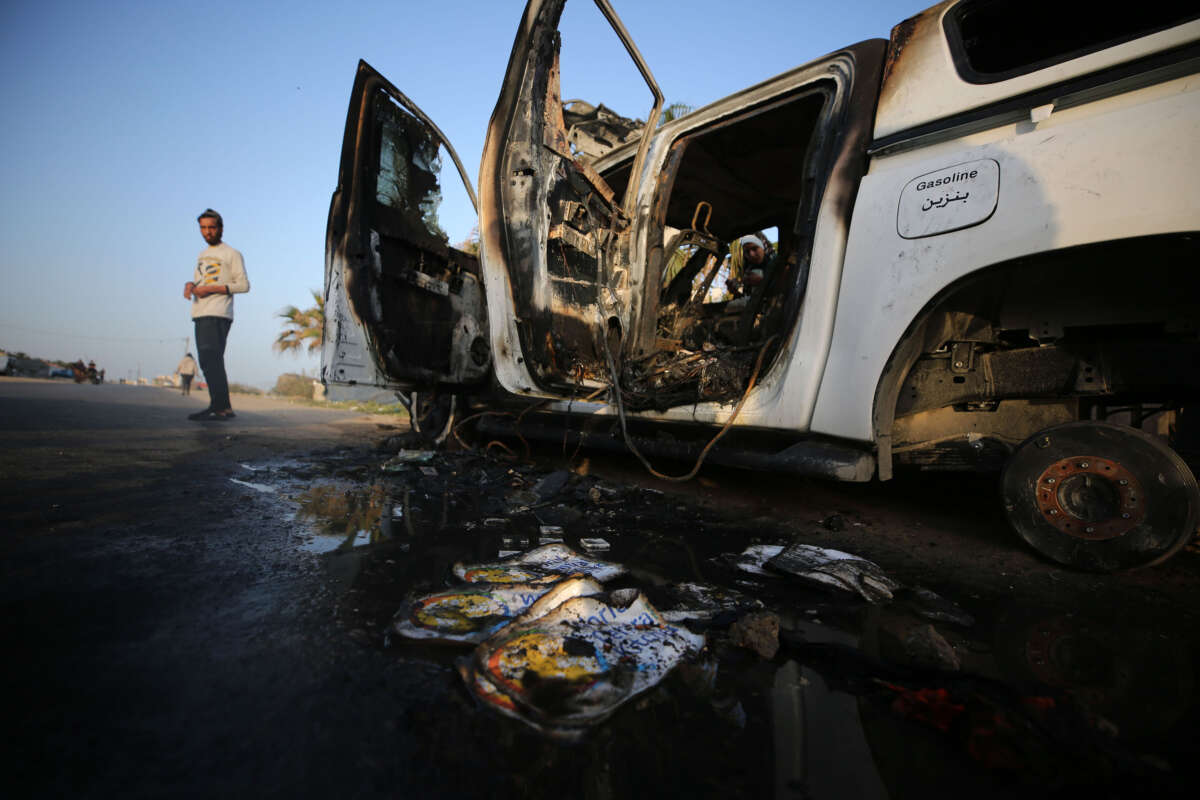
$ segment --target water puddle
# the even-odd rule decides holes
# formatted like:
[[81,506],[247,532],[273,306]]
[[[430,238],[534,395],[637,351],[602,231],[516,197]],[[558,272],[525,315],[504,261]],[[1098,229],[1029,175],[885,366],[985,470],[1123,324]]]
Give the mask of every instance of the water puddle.
[[339,483],[321,483],[299,493],[294,498],[298,505],[295,515],[298,548],[303,551],[318,554],[350,550],[382,541],[390,532],[385,533],[385,523],[391,507],[387,504],[387,489],[380,485],[350,488]]

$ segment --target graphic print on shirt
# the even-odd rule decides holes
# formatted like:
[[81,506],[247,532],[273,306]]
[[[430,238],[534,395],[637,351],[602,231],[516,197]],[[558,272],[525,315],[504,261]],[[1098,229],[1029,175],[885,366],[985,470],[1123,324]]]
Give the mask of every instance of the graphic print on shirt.
[[219,281],[221,269],[221,263],[218,259],[201,257],[198,261],[197,268],[197,285],[217,285]]

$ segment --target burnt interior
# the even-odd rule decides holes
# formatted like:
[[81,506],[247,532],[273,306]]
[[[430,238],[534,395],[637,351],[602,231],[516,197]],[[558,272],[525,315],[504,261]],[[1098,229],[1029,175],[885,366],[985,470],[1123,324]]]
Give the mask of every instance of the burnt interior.
[[1043,0],[963,0],[946,18],[946,28],[960,71],[968,81],[983,83],[1006,79],[1159,31],[1200,17],[1200,7],[1192,0],[1158,0],[1154,2],[1104,8],[1083,0],[1060,0],[1048,3]]
[[[819,84],[800,93],[742,113],[679,139],[673,147],[657,204],[658,223],[681,232],[664,242],[662,263],[650,263],[647,285],[655,301],[646,298],[644,314],[653,316],[654,344],[623,364],[622,385],[630,408],[663,408],[704,401],[728,401],[743,395],[757,362],[767,367],[766,356],[797,316],[807,278],[809,250],[825,139],[820,134],[831,87]],[[738,238],[774,228],[779,231],[779,242],[768,244],[761,282],[753,286],[744,279],[754,265],[741,263]],[[731,267],[742,279],[736,291],[724,288]]]
[[[657,177],[647,264],[630,263],[634,236],[642,231],[623,211],[623,195],[640,188],[631,172],[634,146],[601,175],[572,147],[560,90],[558,17],[563,4],[547,1],[531,24],[527,45],[509,71],[521,78],[505,108],[496,186],[503,228],[500,239],[509,276],[521,362],[538,388],[558,396],[589,397],[602,385],[618,382],[629,409],[664,408],[704,401],[731,401],[744,395],[757,362],[765,372],[785,330],[798,318],[806,280],[815,213],[840,132],[830,118],[835,82],[820,80],[792,94],[737,111],[675,141],[663,172]],[[737,236],[778,228],[780,241],[761,282],[746,282],[740,296],[721,300],[698,289],[726,284],[716,273]],[[663,281],[670,253],[682,248],[689,261],[673,281]],[[701,200],[713,209],[701,231],[691,224]],[[669,227],[672,241],[655,242]]]
[[710,202],[713,211],[707,228],[723,240],[775,226],[781,230],[793,228],[808,172],[804,168],[805,157],[825,101],[823,92],[810,92],[693,133],[674,144],[684,152],[671,188],[663,223],[682,230],[688,228],[698,201]]

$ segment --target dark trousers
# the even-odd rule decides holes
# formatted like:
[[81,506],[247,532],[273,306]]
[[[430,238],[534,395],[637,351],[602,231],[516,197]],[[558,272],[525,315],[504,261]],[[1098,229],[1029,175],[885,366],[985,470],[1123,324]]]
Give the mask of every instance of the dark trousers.
[[232,323],[228,318],[207,316],[194,319],[195,333],[198,360],[208,385],[211,409],[217,411],[230,409],[228,382],[223,359],[227,337]]
[[181,374],[180,377],[182,385],[182,393],[186,395],[190,394],[190,387],[194,376],[190,374]]

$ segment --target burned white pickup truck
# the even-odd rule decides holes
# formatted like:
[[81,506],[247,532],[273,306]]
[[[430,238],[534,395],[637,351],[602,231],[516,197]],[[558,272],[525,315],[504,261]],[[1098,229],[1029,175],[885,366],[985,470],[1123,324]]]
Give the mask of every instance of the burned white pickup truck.
[[[327,234],[323,381],[463,398],[525,412],[481,420],[594,447],[619,447],[650,463],[709,461],[851,481],[888,480],[896,469],[1000,470],[1004,501],[1012,526],[1042,554],[1082,569],[1109,570],[1157,563],[1182,548],[1200,523],[1200,492],[1190,468],[1158,433],[1179,432],[1200,412],[1200,13],[1194,3],[1155,2],[1107,16],[1076,2],[950,0],[895,26],[890,39],[857,43],[660,126],[663,93],[607,0],[595,0],[644,78],[651,107],[641,128],[617,125],[610,141],[567,121],[559,78],[561,0],[529,0],[484,144],[478,200],[446,137],[407,97],[363,62],[358,66]],[[479,256],[451,247],[436,218],[442,150],[455,164],[479,213]],[[771,253],[754,287],[736,280],[742,236],[765,234]]]

